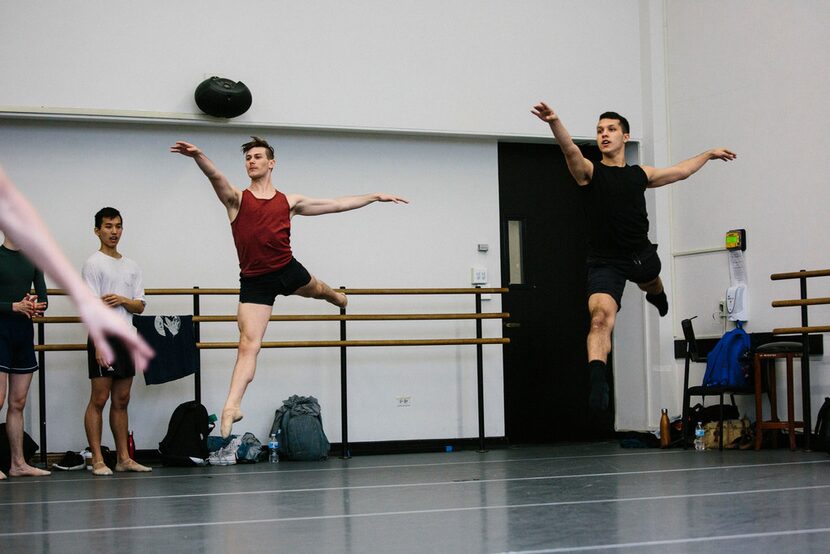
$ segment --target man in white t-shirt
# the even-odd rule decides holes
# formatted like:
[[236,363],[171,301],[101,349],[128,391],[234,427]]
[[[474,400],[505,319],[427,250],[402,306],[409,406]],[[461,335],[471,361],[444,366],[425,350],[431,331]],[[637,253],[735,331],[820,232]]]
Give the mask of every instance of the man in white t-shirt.
[[[128,443],[128,406],[135,369],[132,358],[124,352],[121,343],[113,343],[117,358],[111,365],[99,349],[95,348],[90,340],[88,344],[88,366],[91,383],[91,398],[84,417],[85,428],[92,457],[93,475],[111,475],[113,471],[105,464],[101,450],[101,442],[104,405],[111,399],[109,419],[115,443],[118,459],[115,470],[146,472],[152,469],[136,462],[130,457]],[[142,314],[146,305],[141,270],[134,261],[123,256],[118,252],[117,247],[122,235],[122,218],[119,210],[106,206],[96,214],[94,231],[100,242],[100,248],[85,261],[82,270],[82,276],[91,289],[111,308],[131,326],[132,314]]]

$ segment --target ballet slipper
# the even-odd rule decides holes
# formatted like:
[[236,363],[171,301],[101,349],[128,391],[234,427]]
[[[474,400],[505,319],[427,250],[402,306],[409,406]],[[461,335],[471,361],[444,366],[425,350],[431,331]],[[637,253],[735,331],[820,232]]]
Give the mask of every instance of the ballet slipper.
[[220,432],[223,439],[227,438],[231,435],[233,423],[237,422],[243,419],[244,416],[238,408],[228,408],[223,410],[221,419]]
[[27,465],[25,465],[18,468],[10,468],[9,473],[9,477],[38,477],[51,475],[51,472]]
[[118,462],[115,467],[115,472],[151,472],[152,468],[142,465],[131,459],[128,459],[122,462]]
[[108,476],[113,475],[112,470],[106,465],[104,461],[98,461],[93,463],[92,474],[96,476]]

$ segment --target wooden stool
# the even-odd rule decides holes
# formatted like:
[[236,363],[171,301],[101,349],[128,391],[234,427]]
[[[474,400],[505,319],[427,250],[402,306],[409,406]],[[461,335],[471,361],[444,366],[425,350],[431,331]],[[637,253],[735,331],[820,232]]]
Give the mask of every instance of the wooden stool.
[[[793,376],[793,357],[801,357],[803,348],[802,343],[781,341],[764,344],[756,349],[754,355],[755,400],[756,408],[756,426],[755,449],[760,450],[763,436],[762,432],[766,429],[779,430],[788,429],[790,451],[796,449],[795,429],[799,427],[805,429],[804,422],[795,420],[794,409]],[[775,371],[775,359],[786,359],[787,409],[787,421],[779,421],[777,413],[777,401]],[[770,420],[764,421],[762,417],[762,373],[761,369],[763,360],[773,360],[767,368],[770,408]],[[773,440],[773,444],[777,446],[777,433]]]

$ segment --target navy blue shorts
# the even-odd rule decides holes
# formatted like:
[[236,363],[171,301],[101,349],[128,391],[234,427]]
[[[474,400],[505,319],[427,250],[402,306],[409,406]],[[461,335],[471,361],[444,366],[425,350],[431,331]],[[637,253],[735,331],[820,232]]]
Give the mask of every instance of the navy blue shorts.
[[276,296],[281,295],[287,296],[292,294],[297,290],[311,281],[311,275],[297,260],[293,258],[288,264],[276,271],[262,275],[251,277],[240,276],[240,290],[239,303],[250,303],[273,306]]
[[27,317],[17,315],[0,316],[0,372],[12,374],[25,374],[34,372],[38,370],[38,365],[35,357],[33,324]]
[[631,281],[637,284],[644,284],[654,280],[659,276],[661,269],[661,262],[657,253],[657,245],[652,245],[648,249],[638,254],[627,257],[612,258],[608,257],[590,256],[586,260],[587,270],[587,293],[589,297],[593,294],[602,293],[611,295],[617,303],[618,311],[621,307],[621,301],[626,281]]
[[89,338],[87,342],[88,374],[90,379],[101,377],[107,377],[115,379],[124,379],[134,377],[136,372],[133,358],[129,351],[125,348],[120,340],[109,339],[109,344],[113,351],[116,358],[111,367],[107,368],[99,366],[95,354],[95,347]]

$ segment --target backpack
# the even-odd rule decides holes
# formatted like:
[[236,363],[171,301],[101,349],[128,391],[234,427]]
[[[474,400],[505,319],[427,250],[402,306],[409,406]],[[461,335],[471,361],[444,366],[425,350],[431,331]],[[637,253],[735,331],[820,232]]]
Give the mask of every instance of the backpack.
[[750,348],[750,338],[738,321],[738,327],[724,334],[707,357],[707,366],[703,381],[703,386],[720,386],[745,387],[750,384],[747,356]]
[[826,397],[824,402],[819,411],[817,417],[815,430],[816,444],[816,449],[825,451],[830,453],[830,397]]
[[280,431],[280,441],[279,452],[281,459],[301,461],[314,461],[326,459],[330,448],[330,444],[323,430],[320,414],[321,410],[316,398],[293,395],[288,399],[283,401],[283,405],[276,410],[273,424],[270,433],[275,434]]
[[207,438],[214,426],[209,420],[206,408],[201,404],[195,401],[190,401],[181,404],[175,409],[171,417],[166,436],[159,444],[159,451],[163,465],[168,466],[192,466],[205,465],[208,457]]

